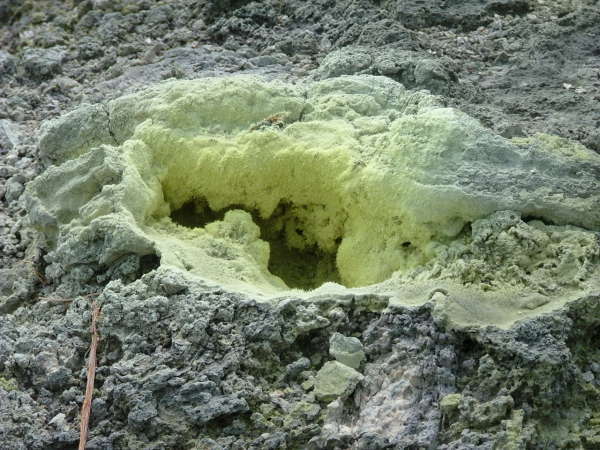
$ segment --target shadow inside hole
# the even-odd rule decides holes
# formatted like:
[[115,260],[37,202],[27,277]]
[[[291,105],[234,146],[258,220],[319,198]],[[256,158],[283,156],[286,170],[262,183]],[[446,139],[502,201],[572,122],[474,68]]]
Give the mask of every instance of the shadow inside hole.
[[156,269],[160,266],[160,257],[155,254],[147,254],[149,255],[144,255],[139,258],[139,266],[137,274],[137,278],[139,278],[145,274],[150,272]]
[[196,228],[203,227],[212,222],[222,220],[227,210],[224,210],[216,212],[211,209],[205,199],[195,199],[185,203],[178,209],[172,212],[170,217],[173,222],[188,228]]
[[[213,211],[205,199],[195,199],[186,203],[180,208],[172,212],[171,221],[188,228],[194,228],[203,227],[212,222],[224,219],[226,212],[235,209],[241,209],[250,213],[255,223],[260,227],[260,238],[270,244],[270,254],[268,266],[270,273],[282,279],[289,288],[297,288],[307,290],[312,290],[327,282],[341,283],[336,263],[337,248],[341,242],[341,237],[336,242],[335,250],[330,252],[325,251],[315,244],[300,248],[290,245],[289,238],[285,231],[289,222],[296,222],[293,213],[294,208],[292,204],[283,201],[268,219],[263,219],[256,210],[250,210],[239,205],[233,205],[218,211]],[[294,226],[294,232],[300,237],[304,237],[304,230],[298,226]]]

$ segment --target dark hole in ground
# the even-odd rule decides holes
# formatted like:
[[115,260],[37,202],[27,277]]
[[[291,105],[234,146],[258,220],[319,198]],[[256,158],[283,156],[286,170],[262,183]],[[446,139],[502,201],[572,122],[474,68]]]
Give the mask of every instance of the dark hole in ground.
[[156,269],[160,266],[160,258],[155,254],[147,254],[149,255],[144,255],[140,257],[139,262],[139,267],[137,275],[137,278],[139,278],[143,275],[152,271]]
[[[327,357],[329,345],[329,333],[325,332],[322,330],[314,330],[297,338],[294,344],[295,348],[299,351],[306,357],[310,359],[316,355],[321,354],[321,356]],[[292,362],[294,361],[286,361],[286,365]]]
[[[261,229],[261,238],[269,243],[271,249],[268,268],[271,273],[278,276],[291,288],[310,289],[316,288],[328,281],[340,282],[336,264],[337,242],[335,252],[322,251],[316,244],[307,246],[302,249],[296,248],[289,245],[289,237],[286,233],[286,223],[296,220],[293,215],[294,205],[282,202],[268,219],[262,219],[257,215],[253,215],[254,220]],[[293,226],[293,233],[302,238],[306,237],[304,230],[298,226]]]
[[553,226],[558,225],[558,224],[544,217],[533,215],[525,215],[521,217],[521,220],[526,223],[532,222],[533,221],[537,221],[541,222],[545,225],[549,225]]
[[122,343],[117,337],[113,336],[109,336],[100,341],[99,349],[100,361],[101,365],[110,365],[120,360],[122,356]]
[[212,210],[204,199],[190,200],[184,204],[178,209],[171,213],[171,219],[178,224],[190,228],[194,228],[203,227],[208,224],[215,221],[222,220],[227,210],[224,210],[216,212]]
[[[289,239],[290,229],[302,240],[305,236],[305,230],[298,225],[299,221],[294,216],[294,205],[284,201],[278,206],[270,217],[266,219],[262,218],[256,210],[250,210],[240,205],[233,205],[218,211],[212,210],[205,199],[195,199],[185,203],[182,207],[172,212],[171,218],[175,223],[190,228],[203,227],[212,222],[224,219],[226,212],[235,209],[241,209],[249,212],[261,231],[261,239],[270,243],[270,256],[268,266],[269,271],[283,280],[288,287],[308,290],[316,288],[328,281],[340,283],[340,279],[336,264],[337,248],[341,242],[341,237],[335,241],[335,251],[330,252],[325,251],[315,244],[299,248],[290,245]],[[289,222],[295,225],[288,228]]]

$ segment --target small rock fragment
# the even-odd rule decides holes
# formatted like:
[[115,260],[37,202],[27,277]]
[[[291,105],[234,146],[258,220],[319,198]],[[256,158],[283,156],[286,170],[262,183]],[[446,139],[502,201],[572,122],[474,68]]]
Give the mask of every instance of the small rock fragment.
[[442,398],[440,402],[440,408],[445,415],[451,415],[457,411],[462,395],[457,393],[449,394]]
[[318,399],[328,402],[334,400],[339,397],[347,397],[352,393],[358,384],[364,377],[358,372],[350,367],[335,361],[329,361],[323,365],[317,374],[315,380],[315,394]]
[[38,48],[29,48],[24,53],[22,57],[23,65],[25,71],[31,79],[38,80],[42,80],[51,78],[62,71],[62,64],[65,57],[65,52],[57,48],[42,49]]
[[334,333],[330,339],[330,354],[339,362],[354,369],[358,369],[365,358],[365,355],[363,350],[363,346],[359,339],[354,337],[347,337],[339,333]]
[[20,176],[16,175],[7,180],[6,187],[5,197],[8,203],[17,200],[20,196],[24,189],[24,186]]
[[286,377],[289,379],[294,379],[303,371],[310,367],[310,361],[307,357],[303,357],[286,366]]
[[[20,142],[20,135],[21,135],[18,124],[8,119],[2,119],[0,122],[0,154],[8,150],[15,148]],[[0,60],[0,72],[2,71],[1,64]]]
[[14,73],[16,69],[16,58],[12,55],[6,51],[0,50],[0,79],[6,77],[4,76],[10,75]]
[[55,416],[49,421],[49,425],[53,425],[58,429],[62,429],[66,428],[66,417],[64,413],[60,413]]

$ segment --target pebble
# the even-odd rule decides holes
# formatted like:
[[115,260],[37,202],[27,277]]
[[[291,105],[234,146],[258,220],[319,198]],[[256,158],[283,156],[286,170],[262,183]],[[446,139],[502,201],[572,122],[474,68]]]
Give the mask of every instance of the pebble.
[[19,180],[18,175],[12,177],[7,181],[6,186],[6,191],[4,195],[7,202],[10,203],[18,199],[24,190],[24,184]]
[[22,63],[25,71],[30,78],[39,81],[50,78],[62,71],[62,64],[65,58],[65,52],[62,48],[57,47],[46,49],[36,48],[29,48],[24,51],[22,58]]

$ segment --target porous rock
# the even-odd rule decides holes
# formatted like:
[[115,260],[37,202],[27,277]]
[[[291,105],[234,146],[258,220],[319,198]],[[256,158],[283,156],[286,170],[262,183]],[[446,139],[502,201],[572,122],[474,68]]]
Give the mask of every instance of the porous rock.
[[37,48],[30,48],[26,49],[21,58],[23,67],[26,74],[31,78],[35,80],[43,80],[51,78],[55,75],[60,73],[62,69],[62,65],[65,58],[65,50],[59,47],[45,49]]

